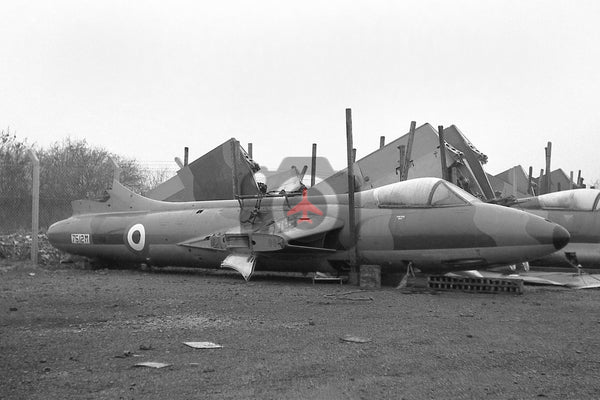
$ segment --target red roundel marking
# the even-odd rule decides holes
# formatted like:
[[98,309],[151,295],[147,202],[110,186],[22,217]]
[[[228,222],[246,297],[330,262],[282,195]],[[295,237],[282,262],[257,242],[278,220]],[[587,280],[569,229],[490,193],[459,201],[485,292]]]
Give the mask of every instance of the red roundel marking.
[[293,214],[301,213],[301,217],[297,219],[299,223],[307,222],[312,224],[314,222],[308,217],[308,213],[312,213],[318,215],[323,215],[323,212],[309,201],[307,195],[307,190],[305,187],[302,194],[302,199],[300,203],[299,203],[289,211],[287,213],[288,216],[295,215]]

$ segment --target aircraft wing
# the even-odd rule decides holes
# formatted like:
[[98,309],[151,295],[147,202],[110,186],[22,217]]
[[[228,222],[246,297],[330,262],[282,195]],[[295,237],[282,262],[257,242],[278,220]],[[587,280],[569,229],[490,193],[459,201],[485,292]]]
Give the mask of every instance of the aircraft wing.
[[329,233],[341,229],[345,223],[342,219],[324,216],[314,216],[312,224],[299,223],[290,218],[284,218],[256,231],[245,231],[238,229],[221,232],[216,232],[191,239],[177,244],[185,247],[221,251],[233,251],[249,253],[274,252],[286,249],[290,250],[322,252],[331,252],[336,250],[319,245],[323,242],[323,238]]
[[311,237],[325,234],[340,229],[344,226],[344,221],[338,218],[326,216],[322,216],[318,215],[311,215],[312,224],[298,223],[289,223],[290,219],[283,219],[275,223],[278,234],[285,238],[287,242],[305,241]]
[[328,234],[338,231],[344,226],[344,220],[325,216],[316,216],[313,223],[309,226],[289,218],[284,218],[256,231],[243,231],[239,229],[225,232],[217,232],[181,242],[177,245],[190,248],[227,252],[227,257],[222,261],[221,266],[234,269],[242,274],[247,281],[254,270],[257,255],[261,253],[267,253],[274,257],[280,251],[293,254],[297,253],[319,255],[334,253],[336,248],[326,247],[326,243],[332,243],[325,240]]

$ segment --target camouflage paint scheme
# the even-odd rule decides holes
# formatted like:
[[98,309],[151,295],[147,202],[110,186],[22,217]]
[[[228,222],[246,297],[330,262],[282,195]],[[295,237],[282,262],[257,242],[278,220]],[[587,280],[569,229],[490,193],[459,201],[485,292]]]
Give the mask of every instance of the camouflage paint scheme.
[[[106,201],[79,200],[73,203],[74,215],[70,218],[56,223],[49,228],[48,236],[54,246],[66,252],[112,263],[145,263],[158,266],[187,266],[216,268],[232,253],[256,257],[256,270],[331,271],[347,267],[352,246],[348,222],[348,195],[326,195],[313,188],[307,193],[306,200],[322,211],[322,215],[308,212],[309,222],[301,219],[303,213],[294,213],[300,206],[302,196],[265,196],[231,200],[175,203],[152,200],[133,193],[115,181]],[[408,261],[424,271],[444,272],[489,267],[520,262],[547,255],[565,246],[570,238],[568,232],[558,225],[523,211],[481,202],[455,186],[438,178],[424,178],[400,182],[356,194],[356,215],[360,264],[380,264],[384,270],[403,272]]]
[[571,239],[568,245],[559,251],[534,261],[535,265],[567,267],[572,266],[567,260],[565,253],[574,253],[582,266],[592,268],[600,268],[600,190],[594,189],[574,189],[546,194],[521,200],[512,207],[521,209],[549,220],[562,226],[570,233]]

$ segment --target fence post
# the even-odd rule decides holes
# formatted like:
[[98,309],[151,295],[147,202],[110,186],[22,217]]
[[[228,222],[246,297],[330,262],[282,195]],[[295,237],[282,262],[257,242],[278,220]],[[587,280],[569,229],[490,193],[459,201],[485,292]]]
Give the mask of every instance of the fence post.
[[38,250],[39,246],[38,243],[39,221],[39,194],[40,184],[39,177],[40,167],[39,160],[34,151],[30,148],[28,154],[32,162],[32,229],[31,260],[34,265],[38,265]]

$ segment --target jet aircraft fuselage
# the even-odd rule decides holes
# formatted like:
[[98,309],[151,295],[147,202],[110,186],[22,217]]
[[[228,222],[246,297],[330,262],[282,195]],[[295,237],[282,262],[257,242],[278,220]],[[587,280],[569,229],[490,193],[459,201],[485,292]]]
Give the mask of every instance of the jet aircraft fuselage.
[[542,217],[562,226],[569,232],[571,238],[569,244],[562,249],[535,261],[535,265],[552,266],[568,267],[572,265],[566,257],[567,253],[575,254],[578,261],[582,266],[590,268],[600,268],[600,190],[594,189],[574,189],[550,193],[526,199],[520,200],[514,207]]
[[[327,195],[310,190],[303,196],[266,196],[231,200],[175,203],[152,200],[133,193],[115,181],[106,201],[79,200],[73,203],[74,215],[70,218],[56,223],[49,228],[48,235],[53,246],[70,253],[111,263],[145,263],[158,266],[191,266],[212,268],[241,260],[251,268],[243,276],[248,277],[254,269],[296,271],[329,271],[347,266],[353,246],[348,221],[348,195]],[[444,272],[511,264],[545,256],[565,246],[570,238],[568,232],[559,225],[523,211],[484,203],[446,181],[435,178],[424,178],[400,182],[356,194],[357,247],[360,263],[381,265],[383,269],[403,271],[409,261],[424,271]],[[305,212],[289,212],[300,208]]]

